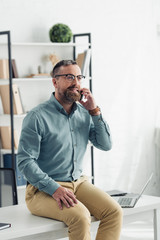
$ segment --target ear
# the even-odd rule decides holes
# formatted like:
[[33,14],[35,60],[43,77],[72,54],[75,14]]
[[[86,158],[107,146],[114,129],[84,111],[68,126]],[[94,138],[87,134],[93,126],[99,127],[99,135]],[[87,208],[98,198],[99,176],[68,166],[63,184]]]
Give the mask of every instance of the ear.
[[56,78],[52,78],[52,82],[55,88],[57,88],[57,79]]

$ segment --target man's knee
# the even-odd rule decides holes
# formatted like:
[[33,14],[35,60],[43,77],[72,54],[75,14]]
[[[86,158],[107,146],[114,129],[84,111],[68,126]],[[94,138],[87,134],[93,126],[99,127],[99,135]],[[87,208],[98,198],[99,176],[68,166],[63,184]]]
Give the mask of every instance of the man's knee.
[[121,222],[122,222],[123,214],[123,213],[122,209],[118,203],[116,203],[116,205],[114,209],[113,210],[113,216],[115,216],[115,218]]
[[112,204],[111,204],[109,209],[107,205],[105,211],[103,211],[103,218],[107,218],[108,220],[111,219],[116,222],[120,224],[122,223],[123,216],[123,212],[122,209],[118,203],[114,200],[112,200]]
[[87,208],[83,207],[85,208],[78,209],[80,210],[74,212],[74,214],[72,214],[72,218],[71,216],[68,223],[67,222],[68,228],[69,239],[90,239],[90,229],[91,217],[89,212]]
[[80,230],[85,232],[88,228],[89,229],[90,228],[91,218],[90,216],[82,215],[78,215],[80,216],[76,216],[75,221],[75,225],[76,225],[82,229]]
[[70,220],[70,224],[72,225],[73,224],[78,224],[80,226],[84,227],[88,225],[90,225],[91,219],[90,213],[86,207],[84,205],[83,207],[75,211]]

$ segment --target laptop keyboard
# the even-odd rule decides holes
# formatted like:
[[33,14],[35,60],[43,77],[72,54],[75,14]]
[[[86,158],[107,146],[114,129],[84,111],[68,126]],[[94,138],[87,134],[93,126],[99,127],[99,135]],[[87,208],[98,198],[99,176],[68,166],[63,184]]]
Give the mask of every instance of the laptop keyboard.
[[132,201],[132,198],[120,198],[118,201],[119,204],[122,205],[130,205]]

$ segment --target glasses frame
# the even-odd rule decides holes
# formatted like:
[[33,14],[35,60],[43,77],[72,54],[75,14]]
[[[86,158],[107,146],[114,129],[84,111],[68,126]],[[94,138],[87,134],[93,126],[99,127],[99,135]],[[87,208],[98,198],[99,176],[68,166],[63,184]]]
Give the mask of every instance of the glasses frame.
[[[76,77],[80,83],[82,81],[85,79],[85,76],[81,75],[78,75],[76,76],[72,74],[58,74],[60,75],[55,75],[55,79],[56,78],[63,76],[66,77],[66,80],[70,82],[73,82],[75,79]],[[68,75],[73,77],[73,79],[71,80],[67,79],[67,78]],[[78,77],[83,77],[80,79],[78,79]]]

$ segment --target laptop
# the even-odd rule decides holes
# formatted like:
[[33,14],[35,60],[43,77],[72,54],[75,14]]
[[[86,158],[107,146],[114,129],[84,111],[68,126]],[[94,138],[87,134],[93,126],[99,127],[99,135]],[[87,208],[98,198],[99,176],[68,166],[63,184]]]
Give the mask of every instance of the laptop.
[[111,196],[119,203],[122,208],[133,208],[136,204],[139,199],[150,182],[153,176],[153,173],[152,173],[147,181],[144,185],[140,193],[139,194],[129,193],[113,190],[114,191],[108,191],[107,193]]

